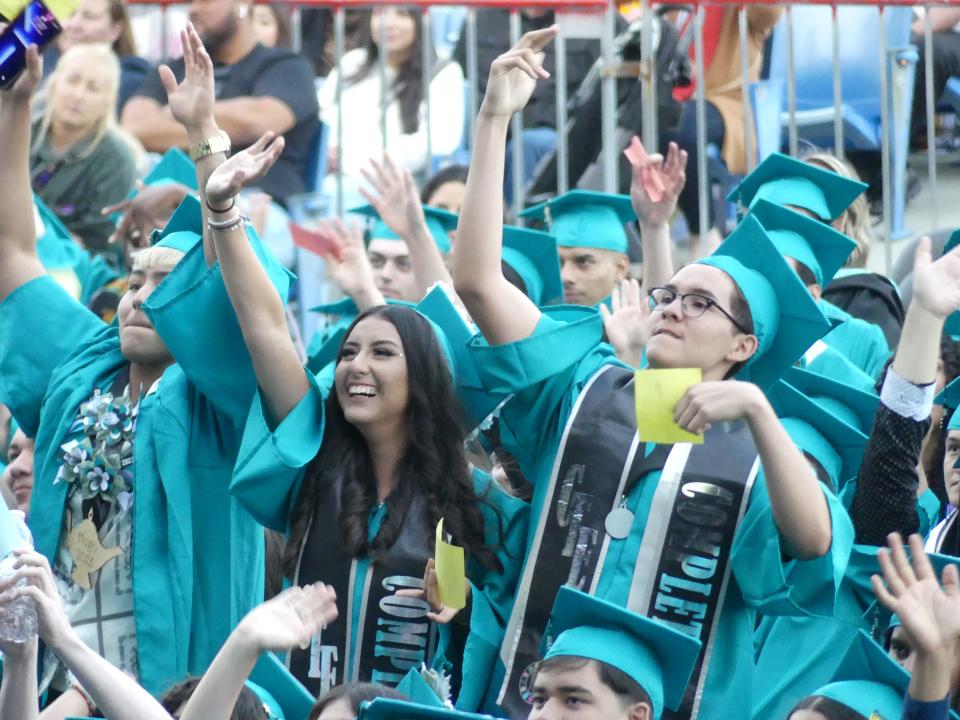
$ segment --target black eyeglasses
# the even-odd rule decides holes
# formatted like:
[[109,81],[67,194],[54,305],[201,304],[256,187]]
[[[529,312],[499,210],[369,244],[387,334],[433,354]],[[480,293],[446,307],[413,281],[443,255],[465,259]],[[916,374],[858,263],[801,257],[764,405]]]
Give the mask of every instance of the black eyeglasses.
[[673,303],[679,295],[681,302],[681,309],[684,316],[693,319],[699,318],[712,307],[715,308],[731,321],[736,328],[747,334],[752,334],[752,331],[746,328],[714,300],[705,296],[695,293],[678,294],[675,290],[663,287],[654,287],[649,294],[649,302],[651,310],[663,310]]

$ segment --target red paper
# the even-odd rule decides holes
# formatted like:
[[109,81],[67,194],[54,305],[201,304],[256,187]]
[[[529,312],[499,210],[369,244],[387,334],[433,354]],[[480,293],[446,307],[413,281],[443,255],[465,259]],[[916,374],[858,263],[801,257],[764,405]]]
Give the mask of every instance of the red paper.
[[339,258],[340,247],[327,235],[316,231],[309,230],[291,221],[290,220],[289,227],[293,242],[297,246],[322,257],[332,256]]
[[637,136],[633,136],[630,145],[623,151],[628,160],[634,168],[641,167],[641,181],[645,191],[651,201],[655,203],[662,200],[665,190],[663,183],[657,170],[647,166],[649,157],[642,143]]
[[646,162],[648,158],[646,151],[638,137],[634,135],[629,146],[623,151],[632,166],[636,167]]

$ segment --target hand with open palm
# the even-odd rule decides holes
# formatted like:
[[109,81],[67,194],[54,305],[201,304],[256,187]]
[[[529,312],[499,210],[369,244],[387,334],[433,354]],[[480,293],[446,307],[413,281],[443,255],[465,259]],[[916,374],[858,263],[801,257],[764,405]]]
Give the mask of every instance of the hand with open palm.
[[324,256],[333,278],[345,294],[352,298],[361,312],[375,306],[382,305],[386,302],[382,294],[377,288],[372,268],[367,255],[361,231],[356,226],[349,226],[337,218],[320,224],[316,231],[323,234],[330,243],[332,251]]
[[648,321],[650,310],[647,294],[641,290],[639,281],[631,278],[620,281],[611,294],[612,311],[603,303],[600,307],[607,338],[621,360],[637,368],[649,334]]
[[333,587],[320,583],[303,587],[292,587],[251,610],[240,623],[235,632],[256,653],[271,651],[286,651],[295,647],[306,648],[315,634],[337,618],[336,594]]
[[[667,224],[675,211],[679,195],[686,182],[687,152],[679,149],[676,143],[670,142],[666,158],[659,154],[648,155],[644,163],[632,166],[632,179],[630,193],[634,209],[642,224],[658,226]],[[662,194],[655,202],[645,189],[652,184],[658,185],[662,190]]]
[[929,655],[944,653],[952,655],[957,640],[960,635],[960,576],[956,565],[950,564],[943,570],[942,581],[938,580],[929,559],[924,551],[922,539],[916,533],[908,539],[912,557],[908,559],[899,533],[893,533],[888,537],[889,550],[882,549],[878,556],[884,579],[877,575],[872,576],[873,588],[880,602],[899,617],[913,647]]
[[392,231],[405,240],[409,240],[416,231],[427,233],[425,216],[416,185],[410,172],[397,167],[389,155],[384,154],[382,162],[370,158],[370,169],[361,169],[361,174],[372,185],[376,192],[372,192],[361,186],[360,193],[377,212],[380,218]]
[[933,315],[942,319],[960,309],[960,247],[955,248],[935,261],[932,260],[930,237],[922,237],[916,251],[913,274],[913,302],[917,303]]
[[192,23],[188,23],[187,27],[180,33],[185,67],[184,80],[178,83],[171,69],[164,64],[159,67],[160,79],[167,93],[169,110],[175,119],[183,125],[189,133],[204,133],[215,128],[214,111],[215,100],[213,63]]
[[231,200],[243,189],[251,185],[264,176],[276,162],[283,150],[284,140],[282,136],[277,136],[269,130],[255,143],[246,149],[232,156],[218,166],[208,179],[205,190],[205,197],[210,206],[218,208],[228,207]]
[[549,73],[543,68],[544,48],[559,33],[556,25],[547,28],[526,33],[520,39],[511,49],[497,58],[491,65],[486,91],[480,112],[490,117],[508,117],[524,108],[535,90],[537,80],[549,78]]

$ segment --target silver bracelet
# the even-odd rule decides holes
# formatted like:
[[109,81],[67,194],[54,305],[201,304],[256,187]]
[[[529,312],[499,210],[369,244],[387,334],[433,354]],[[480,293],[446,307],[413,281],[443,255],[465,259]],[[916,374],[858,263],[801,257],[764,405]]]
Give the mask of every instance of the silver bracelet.
[[237,214],[226,220],[218,221],[208,218],[207,224],[211,230],[225,233],[234,230],[250,220],[238,212]]

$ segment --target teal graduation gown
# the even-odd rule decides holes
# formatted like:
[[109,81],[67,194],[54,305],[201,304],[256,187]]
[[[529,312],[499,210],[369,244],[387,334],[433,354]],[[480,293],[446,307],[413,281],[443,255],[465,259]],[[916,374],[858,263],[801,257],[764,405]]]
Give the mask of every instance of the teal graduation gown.
[[[753,682],[753,635],[758,611],[767,614],[831,614],[853,541],[853,528],[837,497],[824,490],[830,511],[833,535],[831,548],[823,557],[806,561],[785,561],[762,475],[753,486],[745,516],[739,525],[731,552],[731,575],[716,633],[699,717],[708,720],[750,717]],[[516,394],[501,410],[501,439],[506,449],[515,455],[526,477],[534,483],[528,541],[532,541],[538,515],[542,511],[561,437],[574,405],[586,382],[605,364],[618,364],[609,345],[601,342],[602,324],[599,314],[586,314],[574,322],[557,322],[551,314],[569,315],[564,309],[547,309],[532,335],[515,343],[490,347],[477,335],[470,345],[488,392]],[[617,604],[626,605],[637,556],[660,471],[653,471],[642,478],[627,496],[627,506],[636,516],[628,538],[611,541],[601,572],[596,595]]]
[[[149,297],[144,309],[177,362],[167,368],[153,390],[141,398],[134,446],[133,559],[134,616],[141,684],[157,696],[189,674],[202,674],[240,618],[263,599],[263,530],[228,491],[240,442],[242,423],[257,382],[217,264],[207,268],[200,243],[191,250]],[[8,405],[27,433],[36,437],[35,477],[30,520],[36,548],[53,562],[62,537],[67,485],[53,483],[60,464],[60,447],[80,406],[97,388],[106,391],[127,362],[120,350],[118,324],[107,326],[67,295],[48,275],[22,285],[0,304],[0,337],[15,340],[0,344],[0,401]],[[284,299],[289,285],[289,274],[265,254],[251,230],[251,240]]]
[[[871,575],[880,573],[876,547],[855,545],[837,596],[837,605],[833,617],[764,617],[757,629],[755,640],[757,681],[754,690],[754,719],[759,720],[782,720],[796,703],[830,681],[842,658],[836,649],[847,647],[861,629],[873,635],[875,614],[871,610],[877,602],[871,583]],[[927,490],[916,502],[920,535],[924,537],[936,521],[940,505],[933,491]],[[856,480],[846,482],[841,494],[842,503],[849,509],[855,492]]]
[[[488,502],[479,504],[485,520],[486,543],[496,551],[504,572],[488,570],[475,560],[468,563],[467,573],[471,588],[469,631],[462,659],[444,655],[450,639],[450,626],[440,625],[440,641],[434,664],[437,669],[448,663],[461,663],[463,683],[455,705],[462,711],[493,709],[491,678],[515,591],[527,531],[528,505],[504,492],[486,473],[475,470],[473,474],[476,492]],[[275,429],[268,420],[262,397],[258,392],[249,411],[232,485],[232,493],[263,525],[284,533],[289,532],[289,521],[309,464],[321,449],[324,437],[324,403],[331,386],[331,374],[325,373],[325,382],[306,370],[311,389]],[[358,583],[353,589],[355,611],[350,625],[357,630],[363,587]],[[371,512],[368,535],[372,540],[379,530],[384,514],[383,510]],[[357,577],[364,578],[370,559],[358,558]],[[355,646],[349,649],[354,654],[359,649]]]
[[823,337],[823,342],[834,348],[854,365],[868,375],[876,382],[891,354],[885,335],[879,326],[855,317],[825,300],[820,300],[818,305],[831,322],[837,325]]

